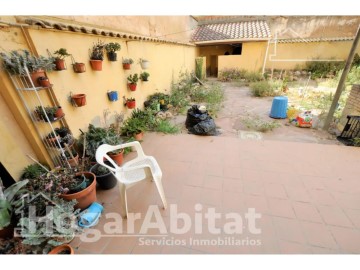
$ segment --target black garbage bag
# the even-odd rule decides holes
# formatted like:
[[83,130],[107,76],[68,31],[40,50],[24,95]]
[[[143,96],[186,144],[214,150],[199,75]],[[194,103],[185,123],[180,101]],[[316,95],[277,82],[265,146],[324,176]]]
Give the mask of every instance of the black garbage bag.
[[215,123],[211,116],[209,115],[207,111],[205,112],[200,111],[198,105],[194,105],[188,110],[187,115],[186,121],[185,123],[186,127],[190,133],[197,135],[218,135],[218,132],[217,132]]

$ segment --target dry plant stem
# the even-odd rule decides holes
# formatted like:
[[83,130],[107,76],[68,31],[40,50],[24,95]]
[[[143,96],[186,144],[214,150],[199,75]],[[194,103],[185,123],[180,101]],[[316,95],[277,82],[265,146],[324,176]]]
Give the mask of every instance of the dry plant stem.
[[78,163],[76,160],[75,160],[73,155],[67,144],[65,143],[64,145],[66,150],[69,154],[72,160],[73,158],[74,160],[74,161],[77,167]]
[[35,162],[45,170],[45,171],[50,172],[49,170],[34,158],[29,155],[30,154],[25,155]]

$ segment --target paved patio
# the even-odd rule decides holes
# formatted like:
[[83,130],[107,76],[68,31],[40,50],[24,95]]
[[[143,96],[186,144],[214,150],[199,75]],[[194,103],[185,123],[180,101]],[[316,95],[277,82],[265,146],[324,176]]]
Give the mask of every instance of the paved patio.
[[[77,236],[71,243],[77,254],[163,254],[174,253],[178,254],[209,253],[223,254],[296,253],[304,254],[313,253],[360,253],[360,196],[359,167],[360,153],[358,148],[335,145],[265,140],[244,140],[234,137],[204,137],[184,134],[176,135],[166,135],[147,133],[142,144],[146,154],[155,156],[163,171],[163,184],[168,204],[177,204],[179,212],[189,213],[194,220],[195,213],[201,212],[194,209],[195,204],[201,204],[203,214],[210,208],[215,208],[217,212],[222,214],[222,218],[216,221],[216,227],[221,228],[225,225],[224,214],[234,212],[244,217],[249,208],[255,208],[262,216],[257,221],[257,226],[262,232],[258,235],[253,235],[245,228],[242,234],[228,235],[223,231],[216,236],[208,232],[206,219],[203,224],[203,233],[197,235],[193,229],[182,235],[171,234],[169,209],[163,210],[154,182],[146,181],[131,188],[128,193],[129,212],[142,214],[141,219],[136,221],[134,234],[139,234],[141,225],[149,205],[158,205],[168,232],[166,236],[160,237],[117,235],[107,235],[103,233],[101,239],[92,243],[83,242]],[[94,229],[105,231],[111,220],[105,218],[106,213],[119,213],[119,192],[116,188],[106,191],[98,190],[98,201],[104,205],[105,211],[99,223]],[[261,245],[236,245],[223,243],[218,239],[231,241],[240,240],[261,241]],[[162,244],[144,245],[144,239],[159,239]],[[192,242],[188,239],[212,240],[211,244],[203,245]],[[155,235],[161,234],[157,229],[151,229],[148,233]],[[127,229],[126,220],[118,223]]]

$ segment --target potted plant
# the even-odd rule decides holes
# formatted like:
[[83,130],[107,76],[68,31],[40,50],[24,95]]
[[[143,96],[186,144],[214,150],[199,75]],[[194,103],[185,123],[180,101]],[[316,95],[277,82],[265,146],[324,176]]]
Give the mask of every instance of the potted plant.
[[149,61],[145,59],[140,58],[140,60],[139,61],[142,69],[148,69],[149,67]]
[[55,112],[55,118],[60,118],[64,116],[65,115],[61,106],[57,106],[57,108]]
[[131,64],[133,64],[133,59],[129,58],[123,58],[122,60],[123,68],[124,70],[128,70],[131,69]]
[[[117,182],[117,180],[111,171],[104,167],[99,164],[95,164],[92,168],[91,166],[90,172],[94,173],[96,176],[96,180],[99,185],[101,189],[107,190],[112,188],[116,186]],[[109,166],[112,166],[110,165],[112,164],[108,163]]]
[[133,74],[130,74],[127,78],[128,82],[128,86],[131,91],[136,91],[137,84],[138,80],[139,80],[138,75],[137,73]]
[[143,133],[145,130],[146,129],[144,121],[142,119],[131,117],[126,120],[122,128],[121,129],[122,134],[126,135],[126,136],[138,138],[136,139],[141,141]]
[[25,82],[29,85],[26,87],[32,87],[32,83],[36,88],[41,86],[38,80],[39,77],[46,77],[44,72],[51,72],[55,67],[54,63],[54,58],[51,57],[47,58],[43,56],[38,57],[31,55],[29,51],[25,50],[17,51],[15,50],[8,53],[0,53],[0,57],[1,57],[3,61],[3,65],[4,69],[12,75],[17,75],[26,76],[27,74],[25,67],[30,74],[31,80],[33,82]]
[[68,55],[67,49],[63,48],[61,48],[53,53],[56,55],[57,55],[55,59],[55,70],[59,71],[64,70],[66,69],[65,64],[65,58],[71,55],[69,53]]
[[[113,151],[108,153],[109,157],[114,160],[117,164],[117,165],[121,166],[123,162],[123,157],[124,149],[118,149],[120,150]],[[106,144],[113,145],[118,145],[124,142],[123,141],[118,135],[113,136],[115,135],[108,134],[110,135],[106,136],[104,141]]]
[[90,53],[90,62],[91,66],[94,71],[101,71],[102,69],[102,62],[104,58],[104,47],[105,45],[103,41],[99,40],[95,43],[94,43]]
[[51,85],[49,79],[46,77],[42,76],[38,78],[38,80],[39,84],[43,87],[50,87]]
[[74,250],[70,245],[66,244],[61,244],[63,245],[57,246],[51,250],[48,254],[57,255],[72,255],[74,254]]
[[5,238],[13,236],[13,229],[12,225],[16,224],[12,224],[13,218],[13,209],[16,204],[20,201],[18,195],[24,191],[23,188],[30,180],[24,180],[17,182],[6,189],[4,189],[2,182],[0,177],[0,238]]
[[126,104],[127,108],[132,109],[134,109],[136,106],[136,102],[135,98],[127,98],[126,100]]
[[118,99],[118,92],[116,91],[108,91],[107,94],[110,101],[117,101]]
[[46,122],[51,122],[55,121],[55,112],[56,112],[58,108],[57,107],[53,107],[47,106],[48,107],[37,106],[37,107],[36,111],[39,117]]
[[74,106],[81,107],[86,105],[86,94],[73,94],[75,95],[71,95],[71,102]]
[[79,162],[79,156],[75,149],[71,148],[71,156],[70,153],[67,151],[65,151],[65,157],[67,161],[71,167],[75,167],[78,166]]
[[112,42],[105,45],[105,49],[107,53],[108,60],[111,61],[117,61],[117,55],[116,51],[119,51],[121,49],[121,45],[119,43],[115,42],[115,43]]
[[22,171],[21,179],[34,179],[47,172],[44,168],[44,167],[48,169],[49,169],[47,165],[44,165],[40,166],[39,164],[35,163],[33,164],[31,164],[24,168],[23,173]]
[[143,81],[148,81],[148,77],[151,75],[147,72],[142,72],[140,75],[140,79]]
[[84,63],[78,62],[77,63],[72,55],[71,54],[71,59],[74,72],[77,73],[81,73],[86,72],[86,68]]
[[65,127],[61,127],[59,128],[55,128],[55,132],[62,138],[64,138],[68,133],[69,135],[69,129]]

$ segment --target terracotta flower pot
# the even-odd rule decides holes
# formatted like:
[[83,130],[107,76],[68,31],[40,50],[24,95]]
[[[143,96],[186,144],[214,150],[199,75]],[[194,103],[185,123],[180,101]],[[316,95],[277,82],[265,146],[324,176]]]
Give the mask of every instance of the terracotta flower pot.
[[81,172],[76,174],[77,176],[80,175],[84,174],[86,178],[91,179],[92,179],[92,183],[86,188],[82,191],[71,194],[61,194],[60,197],[66,200],[70,201],[74,199],[76,199],[78,203],[75,206],[75,208],[78,208],[82,210],[85,209],[91,205],[91,203],[95,202],[97,200],[96,195],[96,177],[93,173],[89,172]]
[[121,166],[123,162],[123,149],[120,153],[116,154],[109,153],[109,155],[108,153],[109,157],[113,159],[117,165]]
[[123,64],[123,69],[126,70],[130,70],[131,68],[131,64]]
[[60,255],[64,254],[64,255],[68,254],[72,255],[74,254],[74,250],[73,249],[70,245],[66,244],[64,244],[59,246],[58,246],[52,249],[48,254],[56,255]]
[[75,73],[82,73],[86,71],[86,68],[84,63],[74,63],[73,65],[73,69]]
[[136,91],[137,84],[135,84],[129,83],[128,86],[131,91]]
[[46,77],[45,74],[44,70],[40,70],[30,73],[30,76],[33,83],[35,87],[39,87],[41,86],[38,80],[39,80],[40,77]]
[[61,106],[60,105],[55,113],[55,117],[57,118],[61,118],[60,117],[64,116],[64,113]]
[[46,77],[40,77],[38,80],[39,84],[43,87],[50,87],[51,85],[51,84],[48,78]]
[[134,109],[136,106],[136,101],[135,100],[133,101],[127,101],[126,104],[129,109]]
[[91,66],[94,71],[102,71],[102,62],[104,61],[100,60],[90,60],[90,62]]
[[134,134],[134,136],[135,140],[139,141],[143,140],[143,136],[144,134],[145,133],[141,132],[137,134]]
[[56,59],[54,63],[55,63],[55,70],[59,71],[64,70],[66,69],[65,64],[65,60],[63,59]]
[[70,166],[73,167],[77,166],[78,164],[79,155],[78,154],[72,158],[74,159],[70,158],[67,160]]
[[86,105],[86,95],[84,94],[74,94],[76,95],[72,95],[72,98],[78,107],[80,107]]

